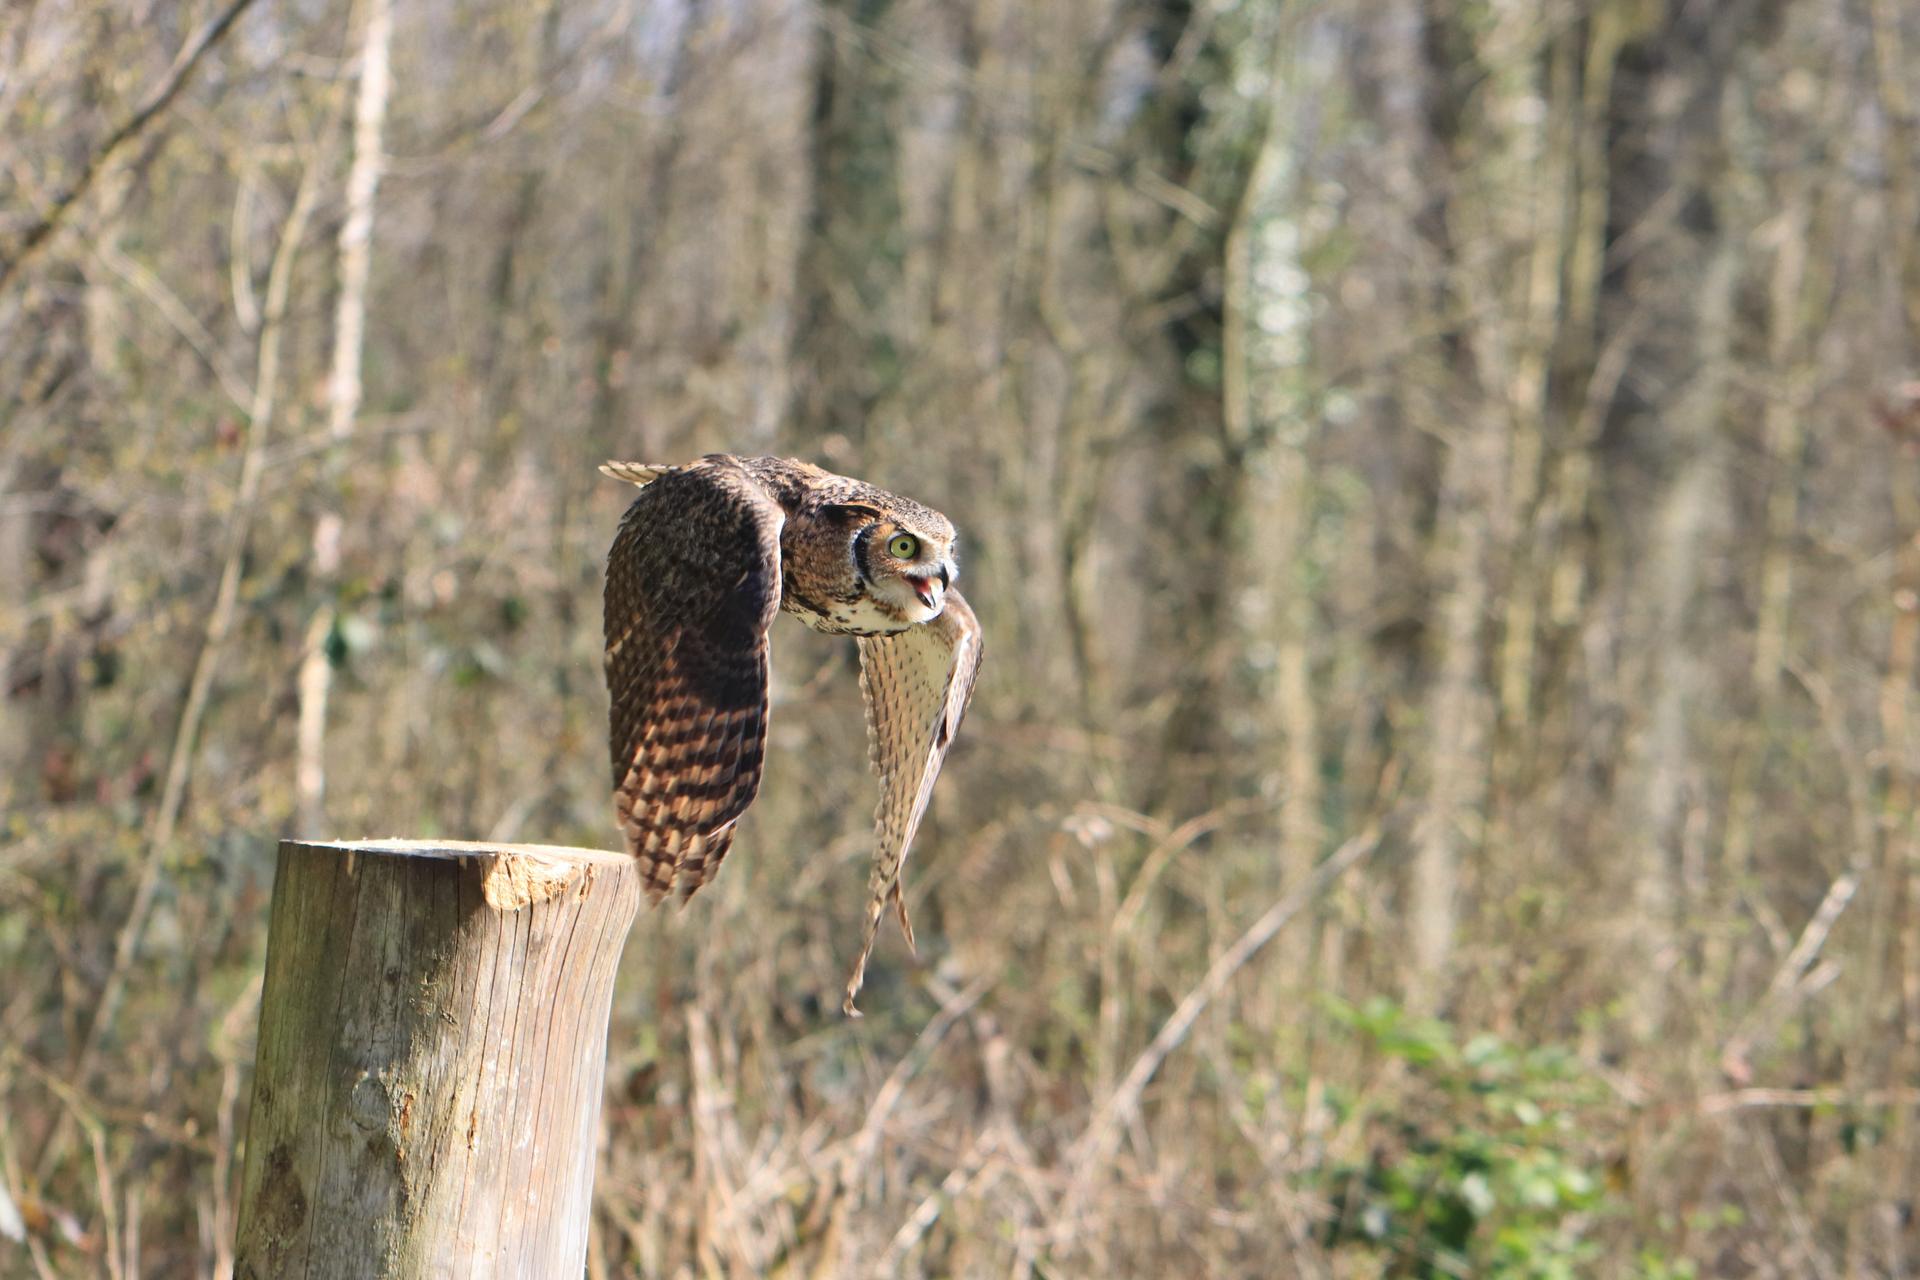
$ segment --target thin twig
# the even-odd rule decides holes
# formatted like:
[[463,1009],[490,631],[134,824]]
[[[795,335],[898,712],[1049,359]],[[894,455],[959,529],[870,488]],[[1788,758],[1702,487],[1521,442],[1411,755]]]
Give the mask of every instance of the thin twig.
[[1851,868],[1835,879],[1790,952],[1776,971],[1764,995],[1723,1045],[1719,1060],[1722,1070],[1733,1083],[1744,1084],[1752,1075],[1747,1059],[1755,1042],[1770,1031],[1787,1009],[1835,924],[1854,897],[1869,857],[1863,852],[1857,855]]
[[140,1280],[140,1230],[143,1207],[142,1183],[138,1178],[128,1180],[126,1187],[126,1206],[122,1257],[126,1268],[127,1280]]
[[87,1134],[94,1167],[96,1194],[99,1202],[102,1222],[99,1234],[106,1267],[110,1280],[124,1280],[115,1191],[106,1148],[104,1130],[98,1124],[88,1125]]
[[1856,1090],[1836,1086],[1807,1088],[1780,1088],[1752,1087],[1701,1096],[1695,1106],[1702,1116],[1718,1116],[1749,1109],[1877,1108],[1881,1107],[1920,1108],[1920,1088],[1884,1088]]

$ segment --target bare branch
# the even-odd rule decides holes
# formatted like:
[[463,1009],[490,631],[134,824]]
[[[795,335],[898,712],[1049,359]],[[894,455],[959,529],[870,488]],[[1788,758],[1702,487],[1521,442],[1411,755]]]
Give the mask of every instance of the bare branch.
[[204,55],[216,45],[254,0],[231,0],[225,9],[200,28],[187,42],[176,57],[167,75],[151,90],[132,115],[109,135],[85,164],[77,178],[57,196],[41,218],[27,230],[11,256],[0,261],[0,288],[4,288],[37,250],[50,238],[75,203],[86,194],[107,164],[120,149],[143,133],[186,85]]

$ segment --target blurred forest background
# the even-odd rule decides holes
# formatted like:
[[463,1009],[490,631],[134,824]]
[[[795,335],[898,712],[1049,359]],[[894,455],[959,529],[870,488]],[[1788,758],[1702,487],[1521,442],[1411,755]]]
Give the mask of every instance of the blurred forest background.
[[0,1275],[225,1278],[275,838],[404,834],[611,845],[598,610],[602,556],[630,492],[594,474],[603,457],[675,462],[713,449],[797,454],[915,496],[954,516],[989,653],[977,700],[915,853],[920,960],[884,940],[857,1025],[836,1010],[859,928],[872,802],[851,646],[776,625],[773,758],[726,872],[690,909],[641,919],[617,996],[593,1275],[1895,1276],[1920,1268],[1920,852],[1913,812],[1920,767],[1920,8],[1893,0],[11,0],[0,16]]

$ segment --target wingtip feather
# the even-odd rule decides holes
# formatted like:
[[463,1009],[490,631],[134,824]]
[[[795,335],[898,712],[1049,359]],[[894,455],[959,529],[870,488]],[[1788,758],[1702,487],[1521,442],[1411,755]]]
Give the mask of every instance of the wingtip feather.
[[878,923],[883,905],[883,898],[876,895],[870,902],[863,934],[862,946],[846,987],[842,1007],[843,1014],[850,1018],[858,1018],[862,1016],[853,1003],[864,983],[865,971],[873,949],[877,933]]
[[914,930],[908,912],[900,882],[896,880],[889,892],[889,896],[895,908],[898,921],[902,934],[911,954],[917,959],[917,947]]

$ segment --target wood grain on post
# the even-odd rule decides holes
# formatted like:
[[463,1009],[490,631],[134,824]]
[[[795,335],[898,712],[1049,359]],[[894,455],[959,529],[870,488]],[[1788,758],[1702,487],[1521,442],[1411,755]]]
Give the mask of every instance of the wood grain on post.
[[282,842],[273,897],[236,1254],[241,1280],[395,1277],[578,1277],[584,1269],[611,994],[620,952],[642,896],[634,863],[623,855],[565,848],[411,841],[323,843]]

